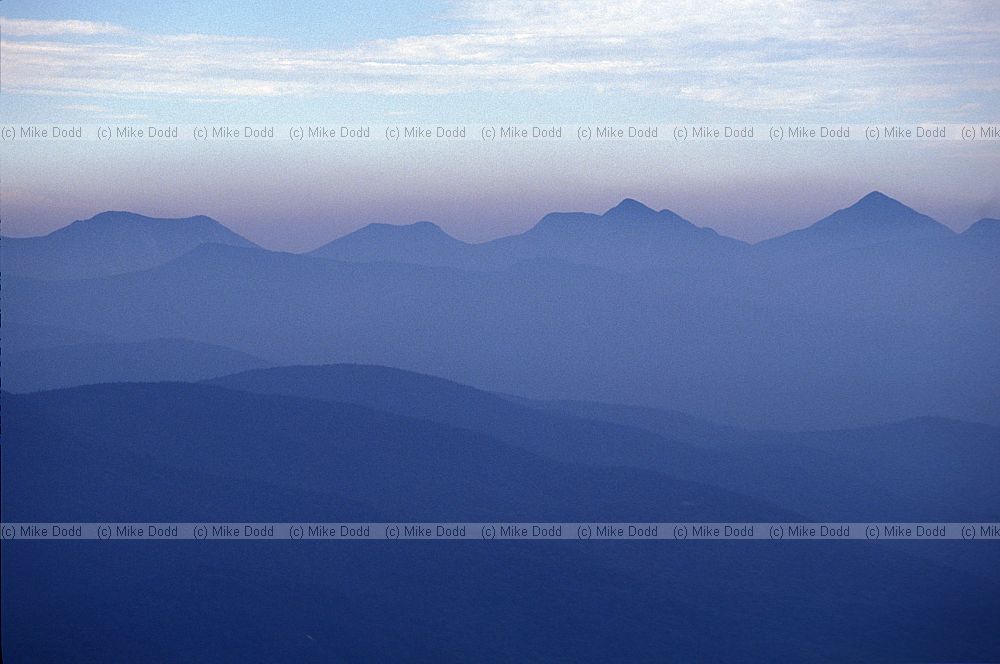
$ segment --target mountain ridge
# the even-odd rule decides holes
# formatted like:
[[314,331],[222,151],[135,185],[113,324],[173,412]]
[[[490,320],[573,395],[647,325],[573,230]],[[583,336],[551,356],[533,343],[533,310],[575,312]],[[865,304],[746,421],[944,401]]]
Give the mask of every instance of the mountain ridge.
[[848,207],[840,209],[806,227],[761,241],[753,246],[764,251],[786,250],[811,255],[818,253],[832,253],[890,242],[937,241],[953,237],[957,234],[943,224],[878,191],[872,191]]
[[[959,514],[971,515],[1000,496],[990,480],[987,459],[998,459],[993,442],[1000,433],[1000,428],[948,418],[922,417],[876,426],[824,431],[781,432],[740,430],[668,412],[595,403],[579,405],[538,401],[502,395],[436,376],[383,366],[346,363],[254,369],[201,382],[240,391],[351,404],[482,433],[535,454],[561,462],[653,470],[675,477],[749,495],[820,520],[860,519],[877,520],[891,514],[947,520]],[[937,468],[939,480],[921,478],[921,469]],[[904,443],[911,458],[902,461],[895,457]],[[950,487],[960,476],[966,483],[960,491]],[[990,519],[997,511],[985,509],[977,517]],[[970,466],[967,459],[978,459],[980,464]]]
[[1000,219],[992,218],[983,218],[973,223],[973,224],[960,234],[967,238],[992,238],[990,239],[1000,238]]
[[177,257],[202,244],[213,243],[250,248],[259,246],[211,218],[203,215],[181,218],[158,218],[125,211],[105,211],[87,219],[77,220],[46,235],[23,238],[4,237],[0,245],[4,271],[19,276],[47,279],[70,279],[103,276],[140,270],[156,266]]
[[[424,220],[405,224],[371,223],[300,254],[356,262],[398,262],[469,269],[503,269],[521,260],[545,257],[615,268],[627,267],[630,252],[641,267],[678,262],[682,267],[689,252],[692,264],[710,257],[715,251],[730,254],[741,251],[772,253],[778,247],[804,252],[835,251],[895,240],[939,240],[958,235],[974,239],[999,235],[1000,221],[984,217],[961,234],[876,189],[844,208],[839,209],[809,225],[753,244],[698,226],[669,209],[656,210],[629,196],[602,213],[550,211],[526,231],[474,244],[455,238],[434,222]],[[159,218],[121,210],[108,210],[71,223],[45,235],[21,238],[2,237],[8,249],[4,267],[16,275],[46,278],[111,274],[134,269],[127,259],[119,257],[120,268],[65,270],[26,269],[16,252],[48,241],[71,241],[86,234],[121,251],[148,251],[160,244],[171,245],[164,250],[172,259],[202,243],[214,243],[245,247],[259,246],[206,215],[177,218]],[[164,261],[162,255],[151,259],[133,261],[147,268]],[[182,242],[169,236],[179,232],[193,234]],[[131,241],[136,247],[123,246]]]

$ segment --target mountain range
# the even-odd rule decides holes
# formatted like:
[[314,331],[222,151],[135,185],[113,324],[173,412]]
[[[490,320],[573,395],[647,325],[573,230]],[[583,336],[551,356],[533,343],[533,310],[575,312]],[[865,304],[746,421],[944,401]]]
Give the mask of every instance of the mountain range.
[[194,381],[249,369],[265,367],[268,363],[243,353],[226,348],[182,339],[154,339],[149,341],[127,342],[110,341],[71,343],[4,353],[2,372],[5,390],[27,392],[95,383],[116,382],[139,382],[152,380]]
[[[356,363],[399,367],[501,392],[553,400],[589,400],[684,411],[709,420],[752,428],[812,429],[858,427],[930,415],[998,425],[1000,282],[996,268],[998,247],[985,220],[958,236],[884,196],[873,195],[795,237],[818,237],[748,246],[693,227],[666,213],[644,212],[637,202],[619,206],[613,214],[553,216],[509,244],[522,246],[506,267],[452,267],[391,260],[342,260],[267,251],[259,247],[204,243],[179,256],[144,270],[85,279],[22,277],[6,268],[9,244],[2,242],[5,329],[4,352],[13,355],[26,350],[21,344],[145,343],[174,338],[238,353],[272,365]],[[700,250],[685,251],[688,266],[666,260],[657,268],[620,264],[629,245],[640,254],[654,244],[642,235],[675,233],[712,249],[709,258],[695,260]],[[561,236],[589,237],[581,246],[613,249],[588,263],[568,259],[575,249],[556,256],[527,252],[535,236]],[[13,388],[66,386],[18,361],[0,367]],[[183,373],[117,374],[124,379],[206,378],[204,355],[192,354]],[[883,233],[856,233],[857,225],[878,224],[878,210],[893,218]],[[150,359],[150,366],[184,363],[184,351],[163,362]],[[592,239],[622,229],[618,242]],[[435,230],[420,225],[416,234],[441,238]],[[830,233],[848,238],[836,243],[824,240]],[[17,330],[47,331],[33,337]],[[116,378],[104,368],[101,380]]]
[[[761,254],[772,260],[785,253],[807,258],[886,243],[947,241],[957,235],[946,226],[875,190],[852,205],[803,228],[753,245],[720,235],[711,229],[697,226],[669,210],[656,211],[628,197],[604,213],[549,213],[527,232],[473,245],[454,238],[429,220],[401,225],[372,223],[315,249],[308,255],[349,262],[388,262],[478,270],[502,270],[522,261],[542,259],[597,266],[623,271],[672,270],[696,270]],[[23,238],[4,237],[0,244],[4,272],[13,275],[45,279],[85,278],[141,270],[167,262],[204,243],[215,243],[241,247],[257,246],[208,217],[200,216],[183,219],[156,219],[129,212],[104,212],[41,237]],[[999,235],[997,220],[982,219],[961,234],[965,239],[987,241]]]
[[[885,195],[875,193],[801,231],[751,246],[628,199],[604,214],[551,213],[526,233],[477,245],[460,242],[432,224],[371,225],[306,255],[266,251],[205,217],[171,221],[107,212],[41,238],[2,239],[0,516],[4,522],[208,522],[701,521],[997,522],[1000,518],[1000,384],[999,221],[981,220],[959,235]],[[4,541],[0,576],[4,661],[554,661],[980,661],[1000,658],[998,555],[989,541],[815,542],[359,542]]]
[[[637,412],[596,403],[574,404],[539,402],[489,393],[447,380],[386,367],[354,365],[329,365],[256,369],[212,379],[206,383],[241,391],[351,404],[487,435],[543,457],[566,463],[647,470],[749,496],[818,521],[912,519],[956,520],[973,518],[986,521],[1000,518],[1000,492],[990,469],[1000,467],[1000,428],[925,418],[879,427],[843,431],[786,433],[741,430],[662,411]],[[930,467],[937,475],[927,478]]]
[[448,235],[440,228],[427,222],[404,226],[370,225],[312,251],[311,255],[353,262],[399,262],[470,269],[505,269],[520,261],[546,259],[629,270],[668,267],[675,269],[697,265],[704,260],[729,258],[747,247],[742,242],[721,236],[710,229],[697,227],[669,210],[655,211],[632,199],[626,199],[602,215],[586,213],[549,213],[527,232],[475,245],[462,242]]
[[[652,661],[664,653],[683,659],[755,661],[793,656],[798,661],[857,660],[970,660],[1000,653],[993,621],[1000,592],[992,546],[963,542],[552,542],[188,541],[4,542],[2,569],[4,659],[221,660],[225,661],[367,659],[428,661],[497,660]],[[23,395],[5,393],[0,512],[5,522],[211,522],[520,521],[801,520],[801,513],[718,486],[676,478],[668,469],[622,467],[612,455],[621,434],[639,437],[642,432],[537,410],[534,415],[463,386],[380,368],[330,367],[245,373],[209,384],[139,383],[85,386]],[[607,459],[572,462],[529,451],[547,438],[559,448],[587,429],[606,438]],[[883,440],[891,446],[942,447],[941,431],[963,432],[952,423],[931,423],[925,442],[912,446],[919,424]],[[845,451],[878,438],[868,432],[824,445],[837,456],[858,453],[868,463],[873,451]],[[894,483],[907,484],[911,470],[884,466]],[[434,419],[404,415],[377,407],[405,408],[413,395],[414,410]],[[923,504],[933,510],[936,492],[930,485]],[[858,496],[877,506],[878,490]],[[932,458],[925,458],[924,473],[937,472]],[[993,456],[982,456],[980,464],[996,468]],[[369,405],[338,401],[344,394]],[[650,436],[667,448],[680,444]]]
[[122,211],[107,211],[85,220],[78,220],[45,236],[24,238],[3,237],[0,241],[0,268],[4,273],[43,279],[77,279],[131,272],[156,266],[178,257],[202,244],[213,243],[244,247],[256,247],[253,243],[208,217],[201,216],[179,219],[160,219]]
[[948,227],[877,191],[873,191],[849,207],[839,210],[807,227],[759,243],[759,248],[771,251],[781,249],[812,253],[830,253],[889,242],[929,240],[943,240],[955,235]]

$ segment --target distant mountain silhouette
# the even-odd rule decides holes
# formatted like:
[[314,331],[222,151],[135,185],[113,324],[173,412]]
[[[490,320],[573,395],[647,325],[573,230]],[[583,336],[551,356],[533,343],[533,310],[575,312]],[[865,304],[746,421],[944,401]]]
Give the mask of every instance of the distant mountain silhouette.
[[711,229],[697,227],[669,210],[655,211],[632,199],[626,199],[602,215],[587,213],[552,213],[545,216],[532,228],[524,233],[479,244],[468,244],[453,238],[429,222],[399,226],[372,224],[315,250],[313,255],[353,262],[387,261],[478,270],[506,269],[520,262],[544,259],[629,271],[655,269],[684,269],[727,258],[748,247],[743,242],[721,236]]
[[45,279],[62,279],[85,278],[142,270],[171,260],[204,243],[215,243],[246,247],[257,246],[209,217],[201,216],[177,219],[152,218],[130,212],[111,211],[101,213],[89,219],[76,221],[45,236],[28,238],[4,237],[0,243],[0,257],[3,273]]
[[463,265],[468,259],[469,245],[450,236],[435,224],[425,221],[407,225],[371,224],[327,244],[311,252],[314,256],[354,262],[386,262],[409,263],[424,265]]
[[601,215],[586,213],[550,213],[524,234],[502,238],[480,245],[480,250],[495,265],[530,259],[547,258],[588,265],[595,265],[622,271],[669,269],[675,270],[704,269],[706,263],[712,265],[719,261],[729,259],[748,248],[745,243],[719,235],[711,229],[697,227],[669,210],[655,211],[632,199],[626,199]]
[[754,432],[714,425],[675,413],[598,404],[549,403],[505,397],[435,377],[385,367],[354,365],[270,367],[209,380],[210,384],[262,394],[273,394],[353,404],[479,432],[539,455],[568,463],[655,470],[667,475],[746,494],[818,520],[896,520],[932,518],[944,521],[1000,518],[1000,489],[993,480],[993,469],[1000,466],[1000,429],[951,421],[926,419],[867,429],[819,433]]
[[[1000,296],[995,221],[983,220],[959,236],[887,196],[873,194],[811,227],[753,247],[628,199],[604,214],[554,214],[523,235],[469,246],[428,225],[370,228],[329,245],[323,256],[264,251],[208,220],[152,220],[129,215],[80,222],[44,238],[0,241],[3,290],[0,516],[4,522],[330,522],[401,521],[730,521],[994,522],[1000,520],[1000,429],[949,418],[998,423]],[[1000,613],[1000,574],[990,542],[245,542],[5,542],[0,556],[4,661],[975,661],[1000,659],[994,616]],[[8,375],[34,387],[98,381],[143,380],[19,394],[9,392]],[[158,382],[234,372],[202,383]],[[335,365],[246,368],[257,363]]]
[[[956,234],[944,225],[875,190],[851,206],[831,214],[808,227],[764,241],[752,246],[697,226],[669,210],[656,211],[629,197],[604,213],[558,212],[547,214],[529,231],[479,244],[468,244],[451,237],[427,221],[402,227],[375,223],[315,250],[313,255],[353,262],[385,261],[476,270],[505,270],[520,262],[542,259],[602,267],[625,272],[673,270],[691,272],[716,271],[723,261],[730,270],[734,261],[753,260],[812,260],[818,255],[830,255],[877,246],[887,242],[906,248],[920,247],[945,249]],[[979,237],[980,227],[965,233],[970,237]]]
[[120,342],[86,343],[13,352],[5,349],[0,370],[3,388],[8,391],[25,392],[96,383],[157,380],[192,381],[223,374],[267,366],[268,363],[244,353],[221,347],[182,339],[157,339],[149,341],[125,343]]
[[583,234],[592,233],[609,238],[631,233],[647,234],[651,232],[676,235],[687,234],[709,237],[718,236],[710,229],[698,227],[669,210],[656,211],[633,199],[627,198],[601,215],[589,213],[550,213],[524,235],[538,235],[548,233],[556,233]]
[[[63,334],[64,343],[88,343],[99,340],[194,339],[243,352],[276,365],[351,362],[397,366],[440,375],[493,390],[553,399],[604,401],[683,411],[709,420],[750,427],[841,428],[933,415],[998,424],[995,393],[998,348],[991,332],[999,321],[1000,281],[995,268],[997,244],[983,237],[991,226],[985,221],[959,236],[884,195],[874,194],[769,248],[735,242],[629,199],[602,215],[579,213],[549,215],[527,233],[479,245],[465,245],[428,224],[373,227],[344,244],[340,260],[267,251],[257,247],[201,243],[179,257],[143,270],[84,282],[27,280],[8,268],[9,251],[2,254],[5,324],[80,329],[80,340]],[[100,241],[94,242],[93,259],[105,270]],[[368,247],[351,261],[350,246]],[[425,260],[459,265],[427,267]],[[378,250],[383,236],[394,249]]]
[[832,253],[881,243],[920,240],[942,240],[954,236],[954,232],[942,224],[925,215],[878,191],[873,191],[849,207],[838,211],[816,222],[809,227],[758,243],[758,250],[779,250],[812,253]]
[[[1000,652],[994,629],[1000,584],[918,557],[935,542],[841,542],[355,542],[333,541],[288,542],[72,542],[6,542],[3,546],[4,659],[31,661],[254,661],[480,661],[613,661],[706,660],[886,661],[995,659]],[[3,394],[4,426],[0,511],[5,522],[261,522],[326,523],[424,521],[728,521],[736,515],[784,521],[788,514],[750,498],[647,471],[580,466],[543,459],[481,433],[347,404],[233,391],[211,385],[102,385],[26,395]],[[960,542],[940,542],[943,554],[992,550]]]
[[395,366],[443,376],[496,391],[553,399],[596,400],[679,410],[714,421],[752,427],[841,428],[932,415],[995,423],[997,347],[991,331],[999,319],[1000,281],[987,251],[979,250],[975,261],[962,242],[948,241],[949,251],[914,260],[912,252],[887,242],[850,257],[819,261],[723,262],[710,269],[632,274],[544,259],[520,263],[507,270],[482,272],[391,263],[363,264],[214,244],[201,245],[178,259],[146,271],[81,282],[38,282],[4,275],[4,320],[23,324],[72,327],[124,339],[187,338],[239,350],[277,365],[349,362]]
[[994,241],[1000,240],[1000,219],[984,218],[976,222],[963,232],[962,236],[967,238],[979,240]]
[[[4,463],[37,476],[59,472],[58,464],[49,469],[38,468],[38,436],[46,422],[74,422],[71,431],[45,448],[54,455],[76,456],[88,451],[96,459],[120,459],[137,454],[143,466],[175,468],[344,498],[361,510],[340,517],[363,520],[393,513],[398,520],[560,520],[565,519],[638,520],[673,514],[678,520],[717,521],[727,516],[794,518],[796,513],[732,492],[639,469],[590,467],[547,459],[480,432],[402,416],[357,405],[235,391],[217,386],[180,383],[124,383],[89,386],[23,395],[4,394],[4,410],[25,416],[4,432]],[[25,481],[4,487],[4,520],[10,520],[8,510],[26,519],[99,517],[111,521],[125,521],[147,512],[150,519],[175,520],[188,515],[216,519],[253,520],[253,508],[235,503],[184,507],[151,501],[151,494],[126,498],[127,484],[106,492],[86,488],[87,473],[74,472],[80,493],[95,493],[93,502],[61,503],[59,495],[42,502]],[[301,518],[328,518],[328,508],[303,506]]]
[[[464,243],[428,221],[399,225],[373,223],[309,252],[312,256],[357,263],[389,262],[480,271],[506,270],[519,263],[542,260],[602,267],[621,272],[656,271],[716,272],[722,262],[730,269],[734,262],[764,258],[812,259],[818,254],[830,254],[892,242],[940,242],[955,235],[949,228],[875,190],[854,204],[803,229],[751,245],[695,225],[670,210],[657,211],[629,197],[604,213],[556,212],[548,214],[526,232],[478,244]],[[203,243],[215,243],[246,247],[256,246],[208,217],[156,219],[128,212],[104,212],[90,219],[75,222],[42,238],[4,238],[0,246],[3,268],[8,274],[46,279],[63,279],[102,276],[146,269],[171,260]],[[976,224],[962,235],[968,239],[992,236],[989,223]]]

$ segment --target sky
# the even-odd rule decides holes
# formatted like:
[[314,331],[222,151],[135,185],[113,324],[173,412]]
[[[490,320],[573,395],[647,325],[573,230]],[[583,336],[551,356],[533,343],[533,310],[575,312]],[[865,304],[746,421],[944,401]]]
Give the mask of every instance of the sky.
[[[0,2],[0,124],[49,123],[92,125],[234,123],[432,124],[741,123],[1000,123],[1000,2],[946,1],[932,3],[847,1],[597,2],[365,2],[25,2]],[[128,209],[154,216],[208,214],[265,246],[289,251],[312,248],[367,223],[432,220],[463,240],[479,241],[524,230],[549,210],[605,210],[627,195],[752,242],[807,224],[877,188],[959,230],[984,216],[1000,216],[1000,146],[997,142],[797,143],[584,143],[567,141],[499,144],[433,141],[420,145],[379,141],[327,144],[284,141],[257,144],[10,142],[0,144],[0,210],[5,235],[37,235],[106,209]]]

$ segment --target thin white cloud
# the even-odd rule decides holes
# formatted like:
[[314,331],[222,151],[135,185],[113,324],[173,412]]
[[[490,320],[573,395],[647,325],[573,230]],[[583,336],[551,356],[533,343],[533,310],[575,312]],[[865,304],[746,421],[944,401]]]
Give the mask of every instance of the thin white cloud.
[[338,49],[299,48],[267,38],[198,34],[150,36],[100,22],[3,19],[4,90],[15,93],[108,96],[180,96],[194,99],[284,95],[311,96],[346,92],[380,94],[439,94],[487,91],[580,91],[637,93],[677,97],[719,107],[753,110],[808,108],[812,110],[852,112],[866,108],[937,103],[941,109],[969,108],[996,95],[1000,55],[1000,3],[945,0],[916,7],[907,2],[726,0],[718,3],[688,0],[667,3],[636,0],[629,2],[478,0],[457,5],[452,17],[464,26],[458,33],[373,40]]
[[111,112],[106,107],[96,104],[68,104],[60,107],[65,110],[97,114],[106,113]]
[[125,35],[130,33],[126,28],[106,22],[97,22],[78,20],[45,20],[10,18],[1,17],[0,22],[0,32],[7,37],[40,37],[74,35],[88,36],[103,35]]
[[197,33],[188,33],[172,35],[145,35],[150,42],[168,45],[194,45],[205,44],[218,45],[241,44],[266,44],[275,42],[274,38],[262,37],[216,35]]

